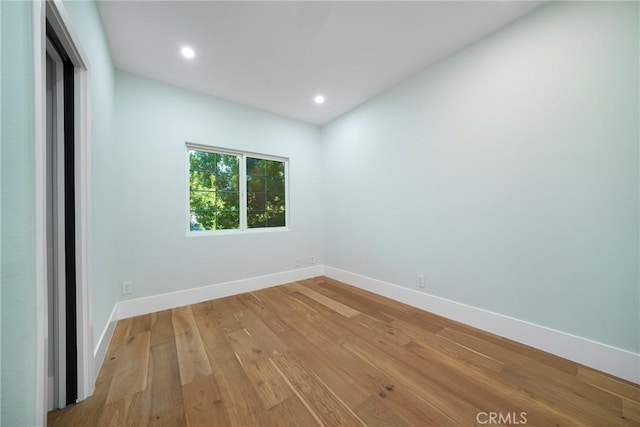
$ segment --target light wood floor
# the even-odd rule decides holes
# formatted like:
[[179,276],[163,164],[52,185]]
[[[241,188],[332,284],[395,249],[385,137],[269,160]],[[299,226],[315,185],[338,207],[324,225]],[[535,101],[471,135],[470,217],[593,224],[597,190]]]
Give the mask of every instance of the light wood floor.
[[506,424],[548,425],[640,425],[640,387],[568,361],[323,277],[119,321],[92,397],[81,403],[49,414],[50,426],[138,425],[195,426],[311,426],[366,425],[370,426],[487,425],[491,419]]

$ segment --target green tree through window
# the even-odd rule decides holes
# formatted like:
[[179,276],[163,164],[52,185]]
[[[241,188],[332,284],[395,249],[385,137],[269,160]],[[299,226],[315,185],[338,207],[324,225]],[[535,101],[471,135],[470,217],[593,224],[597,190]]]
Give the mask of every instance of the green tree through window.
[[273,227],[281,227],[285,226],[285,171],[284,162],[248,157],[246,158],[247,181],[247,220],[248,228]]
[[[241,153],[218,152],[201,150],[189,147],[188,151],[189,171],[189,228],[191,232],[222,230],[236,230],[262,228],[286,227],[286,160],[276,160],[245,155]],[[246,203],[242,207],[241,196],[246,190]]]
[[237,156],[218,153],[190,150],[189,154],[190,174],[190,231],[240,229],[240,221],[239,159]]

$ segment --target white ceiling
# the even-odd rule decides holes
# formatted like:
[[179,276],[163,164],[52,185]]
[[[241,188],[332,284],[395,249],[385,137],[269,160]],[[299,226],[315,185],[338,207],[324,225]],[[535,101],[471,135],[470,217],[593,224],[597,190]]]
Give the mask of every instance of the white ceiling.
[[[403,80],[485,36],[539,6],[541,2],[514,1],[428,2],[329,2],[255,2],[233,1],[225,2],[155,1],[100,1],[99,10],[115,66],[121,70],[318,125],[328,122]],[[191,45],[197,52],[194,60],[185,60],[179,52],[182,45]],[[316,105],[312,98],[321,92],[327,100],[323,105]]]

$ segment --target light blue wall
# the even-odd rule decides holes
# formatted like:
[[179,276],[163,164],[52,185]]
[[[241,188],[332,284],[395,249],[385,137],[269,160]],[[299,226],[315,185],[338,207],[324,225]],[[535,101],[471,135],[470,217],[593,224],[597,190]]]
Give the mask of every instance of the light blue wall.
[[96,4],[92,1],[65,1],[64,5],[84,52],[88,57],[91,79],[90,84],[92,137],[91,146],[92,210],[91,233],[92,255],[91,263],[92,271],[90,279],[93,293],[94,343],[96,345],[119,296],[117,279],[115,218],[116,206],[114,177],[117,162],[115,149],[114,124],[115,71],[103,31]]
[[[1,393],[1,426],[31,426],[36,424],[35,402],[36,380],[35,244],[34,225],[35,192],[34,149],[34,94],[32,8],[31,2],[0,2],[1,18],[0,35],[1,99],[0,121],[1,147],[0,156],[1,186],[1,223],[2,231],[0,276],[1,280],[1,318],[0,335],[2,339],[0,363]],[[92,232],[94,253],[92,283],[94,283],[94,315],[97,339],[116,300],[114,264],[115,239],[110,228],[112,215],[106,207],[111,206],[113,189],[108,178],[112,170],[114,150],[109,147],[113,130],[114,73],[94,2],[65,3],[65,5],[91,64],[93,147],[93,188],[94,196]]]
[[[638,251],[638,3],[553,3],[411,79],[318,131],[315,127],[114,71],[93,2],[64,3],[90,61],[92,76],[93,285],[95,338],[102,332],[123,280],[134,281],[133,298],[292,269],[294,257],[316,256],[319,262],[413,288],[416,274],[425,274],[428,292],[636,352],[640,351]],[[1,258],[0,331],[1,425],[33,425],[35,421],[35,367],[34,104],[31,2],[0,2],[0,124]],[[190,238],[184,234],[185,195],[184,141],[269,153],[291,157],[291,232]]]
[[[2,422],[2,392],[1,388],[2,380],[2,329],[1,325],[2,319],[2,243],[1,245],[2,239],[2,186],[0,180],[0,425]],[[2,137],[2,105],[1,101],[2,95],[2,56],[1,52],[2,44],[2,33],[1,29],[2,25],[2,7],[0,4],[0,141]],[[0,147],[0,178],[2,173],[2,155],[1,144]]]
[[[2,329],[1,325],[2,315],[2,251],[2,220],[1,222],[2,214],[2,186],[0,180],[0,425],[2,421],[2,392],[1,388],[2,380]],[[2,85],[2,56],[1,52],[2,44],[2,33],[1,29],[2,25],[2,7],[0,4],[0,141],[2,137],[2,107],[1,103]],[[2,155],[1,144],[0,146],[0,176],[1,178],[2,166]]]
[[[118,264],[119,279],[133,281],[132,298],[147,296],[295,269],[294,259],[300,256],[303,266],[310,266],[309,256],[315,256],[318,263],[322,262],[321,231],[322,216],[320,131],[317,127],[123,73],[116,72],[116,89],[117,169],[113,176],[117,186],[119,212],[117,216]],[[195,143],[287,157],[290,161],[290,231],[284,231],[196,237],[186,237],[187,195],[185,161],[185,142]]]
[[4,426],[35,426],[36,354],[35,236],[34,229],[35,188],[34,155],[34,81],[32,19],[32,2],[0,2],[1,13],[0,36],[1,76],[0,90],[1,142],[1,223],[2,231],[1,254],[1,340],[1,415],[0,424]]
[[638,3],[609,2],[560,2],[548,4],[494,34],[403,83],[323,128],[324,226],[325,264],[415,289],[417,273],[426,275],[426,292],[631,351],[640,352],[638,219],[639,73]]

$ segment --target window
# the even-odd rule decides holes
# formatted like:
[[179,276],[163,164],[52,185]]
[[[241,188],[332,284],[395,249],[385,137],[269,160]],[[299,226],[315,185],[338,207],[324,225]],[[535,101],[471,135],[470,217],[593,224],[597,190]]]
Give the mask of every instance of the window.
[[284,228],[287,224],[287,159],[249,153],[237,152],[214,148],[191,145],[187,145],[188,181],[189,232],[209,232],[223,230],[238,230],[276,228]]
[[190,231],[197,231],[235,229],[240,229],[240,187],[239,183],[240,171],[240,159],[236,155],[194,150],[189,150],[189,163],[190,167],[189,182]]
[[247,207],[247,228],[274,227],[285,227],[285,222],[285,162],[251,157],[246,157]]

